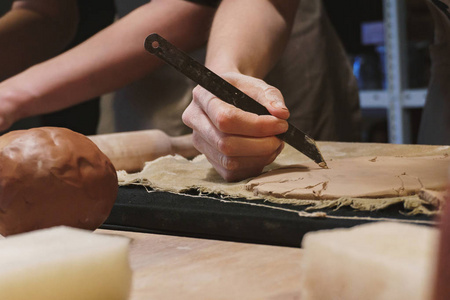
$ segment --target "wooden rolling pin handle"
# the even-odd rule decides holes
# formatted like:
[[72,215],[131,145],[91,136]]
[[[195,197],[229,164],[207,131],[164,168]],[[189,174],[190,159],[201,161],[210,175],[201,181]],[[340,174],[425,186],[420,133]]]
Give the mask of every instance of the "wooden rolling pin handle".
[[144,130],[140,131],[126,132],[88,136],[99,148],[102,152],[106,154],[112,162],[116,170],[124,170],[128,172],[135,172],[141,170],[145,162],[153,160],[162,156],[178,154],[187,158],[193,157],[199,153],[194,147],[192,143],[191,135],[186,135],[178,137],[171,137],[160,130]]
[[187,134],[189,135],[185,135],[176,137],[171,137],[169,136],[170,141],[172,150],[172,155],[177,154],[189,159],[194,157],[200,154],[200,153],[193,145],[192,138],[192,134]]

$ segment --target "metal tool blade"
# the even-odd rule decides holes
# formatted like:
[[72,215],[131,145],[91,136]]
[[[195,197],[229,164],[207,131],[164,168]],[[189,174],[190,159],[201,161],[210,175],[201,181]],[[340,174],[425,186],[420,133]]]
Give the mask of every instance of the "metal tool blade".
[[[222,100],[243,110],[260,115],[270,114],[268,110],[262,105],[216,74],[157,34],[155,33],[148,36],[145,41],[145,49],[149,52],[155,55],[198,84]],[[284,133],[276,136],[289,144],[314,161],[322,168],[327,168],[326,163],[314,140],[298,129],[289,123],[288,130]]]

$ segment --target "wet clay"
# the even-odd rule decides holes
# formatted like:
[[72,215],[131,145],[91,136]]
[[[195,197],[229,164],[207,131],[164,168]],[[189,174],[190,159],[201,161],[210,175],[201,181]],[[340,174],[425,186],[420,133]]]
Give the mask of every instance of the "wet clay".
[[415,194],[424,188],[435,190],[443,190],[446,186],[448,170],[450,159],[447,155],[428,157],[361,157],[331,160],[327,161],[329,169],[323,169],[312,162],[273,170],[251,180],[246,184],[246,188],[256,195],[268,195],[277,197],[303,199],[336,199],[342,197],[356,197],[377,198],[405,196]]
[[117,175],[111,162],[98,148],[95,144],[86,137],[67,129],[48,127],[13,131],[0,137],[0,234],[4,236],[59,225],[63,225],[80,228],[94,230],[104,222],[110,213],[118,192]]

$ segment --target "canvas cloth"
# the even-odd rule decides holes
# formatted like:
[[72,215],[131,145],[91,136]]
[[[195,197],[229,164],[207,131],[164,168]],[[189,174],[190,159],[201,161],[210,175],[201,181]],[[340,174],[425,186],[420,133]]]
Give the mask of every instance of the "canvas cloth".
[[[429,204],[415,196],[392,198],[372,199],[345,198],[334,200],[314,200],[277,198],[272,196],[256,196],[250,191],[246,189],[245,185],[251,178],[235,183],[227,183],[222,179],[209,163],[203,154],[192,160],[188,160],[180,156],[165,156],[147,163],[140,173],[129,174],[124,171],[118,171],[119,184],[123,186],[134,184],[147,186],[157,190],[179,193],[193,189],[205,194],[212,193],[218,194],[228,198],[265,199],[272,202],[299,205],[310,205],[314,208],[336,207],[349,206],[361,210],[372,210],[381,209],[396,203],[404,203],[405,209],[419,213],[434,213],[421,204]],[[429,156],[450,155],[450,146],[401,145],[387,144],[321,142],[317,143],[326,160],[342,158],[370,156]],[[309,162],[309,159],[299,152],[287,145],[277,159],[264,169],[267,171],[304,162]]]

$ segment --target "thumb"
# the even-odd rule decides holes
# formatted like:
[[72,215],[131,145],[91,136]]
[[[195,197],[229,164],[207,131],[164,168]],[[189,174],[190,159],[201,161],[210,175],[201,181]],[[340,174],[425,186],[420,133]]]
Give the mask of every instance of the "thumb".
[[287,119],[289,116],[289,111],[285,104],[284,99],[280,91],[274,87],[266,84],[266,88],[261,92],[260,97],[260,101],[269,111],[273,115],[279,118],[283,119]]
[[261,104],[274,116],[283,119],[287,119],[289,116],[289,111],[285,105],[284,99],[281,92],[276,88],[268,84],[264,81],[260,79],[246,75],[235,73],[229,73],[223,74],[225,79],[235,86],[240,89],[249,96]]

